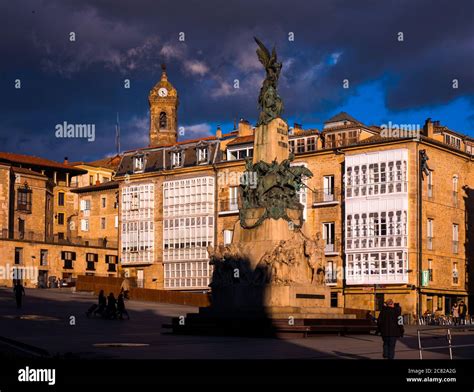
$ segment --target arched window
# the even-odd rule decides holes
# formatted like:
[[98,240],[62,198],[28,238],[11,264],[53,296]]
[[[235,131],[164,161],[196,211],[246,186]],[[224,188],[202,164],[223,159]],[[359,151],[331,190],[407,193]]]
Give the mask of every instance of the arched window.
[[167,129],[167,114],[165,112],[161,112],[159,118],[159,128],[162,129]]

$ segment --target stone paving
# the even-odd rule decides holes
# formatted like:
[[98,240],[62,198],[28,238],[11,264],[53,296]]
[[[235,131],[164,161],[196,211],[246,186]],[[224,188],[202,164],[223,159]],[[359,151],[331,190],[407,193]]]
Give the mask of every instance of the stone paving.
[[[162,328],[162,324],[169,322],[171,317],[198,310],[192,307],[149,302],[133,301],[125,302],[132,320],[106,320],[99,318],[87,318],[85,314],[90,305],[96,302],[96,298],[86,293],[74,293],[67,289],[43,290],[27,289],[22,309],[17,310],[11,289],[1,288],[0,293],[0,336],[18,341],[44,349],[53,354],[71,353],[83,358],[132,358],[165,359],[381,359],[381,337],[372,335],[351,335],[347,336],[321,335],[304,339],[293,339],[289,340],[235,337],[174,336]],[[419,359],[417,327],[407,325],[405,337],[398,341],[396,359]],[[474,326],[461,330],[453,330],[453,345],[473,345],[453,349],[453,358],[474,358]],[[423,346],[446,346],[445,330],[423,327]],[[448,348],[427,350],[423,352],[424,359],[449,359]],[[70,325],[72,316],[76,325]]]

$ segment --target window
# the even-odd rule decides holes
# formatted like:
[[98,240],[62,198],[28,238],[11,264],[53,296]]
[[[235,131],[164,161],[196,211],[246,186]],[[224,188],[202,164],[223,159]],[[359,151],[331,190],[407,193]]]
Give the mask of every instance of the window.
[[335,252],[335,224],[334,222],[331,222],[327,223],[323,223],[323,238],[325,241],[325,251],[326,253],[331,252]]
[[82,199],[80,202],[80,210],[83,211],[84,216],[89,216],[91,208],[91,200],[89,199]]
[[325,278],[325,279],[326,284],[333,284],[337,283],[337,273],[336,266],[334,261],[328,261],[326,265]]
[[87,219],[81,219],[81,231],[89,231],[89,220]]
[[101,217],[101,221],[100,219],[101,224],[101,228],[102,230],[106,229],[106,219],[105,217]]
[[58,195],[58,206],[64,206],[64,196],[65,196],[64,192],[59,192]]
[[117,215],[115,216],[114,217],[114,228],[118,228],[119,226],[119,222],[118,215]]
[[301,139],[297,139],[297,153],[304,153],[305,151],[305,139],[303,138],[299,138]]
[[433,219],[429,218],[427,221],[427,246],[428,250],[432,250],[433,248],[433,235],[434,223]]
[[57,216],[58,224],[60,225],[64,225],[64,213],[58,213]]
[[247,146],[249,147],[245,147],[230,149],[227,150],[227,160],[237,160],[244,159],[248,157],[252,157],[253,155],[253,146]]
[[[207,288],[210,280],[212,270],[208,263],[207,246],[214,245],[215,181],[214,177],[204,176],[195,178],[167,181],[163,184],[163,260],[165,272],[164,287],[168,289],[197,288]],[[229,206],[227,198],[225,208]]]
[[18,188],[17,195],[17,209],[22,212],[31,213],[32,203],[32,190],[25,183],[25,186],[21,188]]
[[452,196],[453,198],[453,205],[457,207],[458,203],[458,176],[456,175],[454,175],[452,180],[453,184]]
[[459,279],[458,264],[459,263],[455,262],[453,263],[452,278],[453,285],[458,285],[459,283]]
[[62,251],[61,254],[61,259],[62,259],[64,264],[63,267],[65,269],[73,269],[73,261],[76,260],[76,254],[75,252],[67,251]]
[[230,245],[232,242],[233,234],[233,230],[224,230],[224,245]]
[[461,139],[457,137],[447,134],[445,134],[445,143],[455,148],[460,149],[461,147]]
[[143,155],[139,155],[134,157],[133,158],[133,171],[136,172],[141,172],[144,170],[145,164],[145,158]]
[[114,255],[106,255],[106,263],[108,266],[107,272],[116,272],[116,267],[118,259],[118,257]]
[[25,235],[25,220],[21,218],[18,218],[18,225],[19,235],[20,239],[24,239]]
[[102,182],[104,183],[105,182],[109,182],[110,180],[110,178],[108,177],[102,177]]
[[[121,209],[121,227],[122,263],[143,262],[149,263],[153,261],[154,235],[154,183],[146,183],[144,184],[126,186],[122,188]],[[118,226],[118,217],[115,222]]]
[[201,147],[197,149],[198,154],[197,161],[198,159],[198,164],[207,163],[208,161],[208,148],[206,147]]
[[429,171],[429,173],[427,177],[428,194],[428,198],[433,198],[433,171]]
[[459,243],[459,225],[457,224],[453,224],[452,227],[452,233],[453,249],[453,253],[456,254],[458,253]]
[[89,185],[92,185],[90,186],[94,185],[94,177],[95,176],[91,175],[89,177]]
[[316,151],[316,137],[311,137],[307,138],[307,151],[309,152]]
[[162,129],[168,129],[168,127],[167,114],[165,112],[161,112],[159,116],[159,128]]
[[106,208],[106,197],[104,196],[102,197],[101,198],[101,206],[102,208]]
[[239,187],[235,186],[236,187],[229,187],[229,195],[228,210],[231,211],[235,211],[239,209],[238,206],[238,191]]
[[14,256],[15,264],[22,264],[23,262],[23,248],[15,248],[15,254]]
[[48,264],[48,250],[42,249],[40,251],[40,266],[47,266]]
[[182,151],[178,151],[176,152],[172,152],[172,167],[181,167],[183,164],[183,153]]
[[338,307],[338,293],[336,292],[331,292],[330,306],[333,307]]
[[86,270],[91,271],[95,271],[96,267],[95,268],[95,264],[98,260],[98,254],[88,253],[86,255]]
[[289,140],[289,151],[294,153],[295,151],[295,140]]
[[334,201],[334,176],[330,175],[332,176],[324,176],[323,179],[323,201]]

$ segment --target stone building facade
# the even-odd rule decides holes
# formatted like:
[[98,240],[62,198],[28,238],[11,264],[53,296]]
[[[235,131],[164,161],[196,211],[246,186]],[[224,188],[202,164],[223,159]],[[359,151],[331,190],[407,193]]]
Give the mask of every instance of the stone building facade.
[[[299,196],[304,208],[306,234],[312,237],[321,236],[325,243],[326,284],[331,286],[331,306],[377,310],[389,296],[400,303],[406,314],[422,313],[427,310],[449,312],[452,302],[463,299],[467,303],[472,290],[469,273],[471,267],[472,245],[468,228],[471,223],[473,171],[472,167],[473,140],[428,119],[422,128],[410,133],[387,134],[384,128],[364,125],[346,113],[341,113],[326,121],[322,130],[312,129],[304,130],[299,123],[290,128],[289,144],[295,158],[292,164],[307,166],[313,174]],[[137,277],[144,287],[175,290],[198,291],[207,290],[212,272],[207,264],[206,246],[230,243],[238,220],[238,180],[245,169],[245,158],[253,156],[254,128],[243,118],[232,131],[225,134],[218,128],[215,136],[196,140],[180,141],[166,131],[160,139],[160,129],[155,128],[156,113],[166,112],[168,120],[176,130],[177,118],[169,109],[170,101],[150,99],[150,146],[124,153],[115,178],[119,184],[119,252],[122,266],[128,276]],[[427,172],[421,173],[421,149],[429,159]],[[154,89],[159,90],[162,83],[169,84],[165,69],[162,78]],[[177,92],[173,87],[174,105],[177,110]]]
[[[29,287],[48,287],[56,278],[72,282],[80,274],[98,274],[106,276],[116,276],[118,271],[117,238],[116,218],[112,218],[110,210],[117,206],[115,191],[112,196],[109,186],[104,192],[109,206],[100,211],[109,221],[109,231],[102,231],[96,227],[97,232],[85,237],[78,236],[76,227],[79,208],[79,194],[71,191],[78,190],[71,181],[77,176],[88,175],[88,171],[66,164],[31,156],[7,153],[0,153],[0,200],[1,204],[0,225],[0,285],[11,286],[16,279],[20,279]],[[104,233],[109,236],[110,242],[106,244],[98,239]]]

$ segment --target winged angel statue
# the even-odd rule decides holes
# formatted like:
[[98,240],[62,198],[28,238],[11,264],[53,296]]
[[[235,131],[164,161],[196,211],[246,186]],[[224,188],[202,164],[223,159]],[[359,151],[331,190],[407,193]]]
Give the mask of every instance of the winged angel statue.
[[277,61],[277,54],[274,46],[271,54],[261,41],[255,37],[254,38],[259,47],[256,52],[259,60],[265,68],[266,73],[266,77],[262,85],[258,99],[258,103],[261,110],[257,126],[262,124],[266,125],[272,120],[280,116],[283,110],[283,103],[277,91],[277,85],[282,66],[282,63]]

